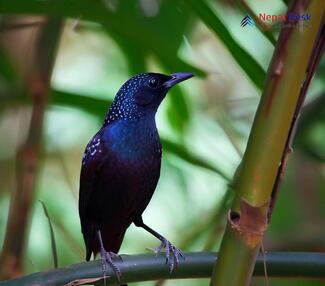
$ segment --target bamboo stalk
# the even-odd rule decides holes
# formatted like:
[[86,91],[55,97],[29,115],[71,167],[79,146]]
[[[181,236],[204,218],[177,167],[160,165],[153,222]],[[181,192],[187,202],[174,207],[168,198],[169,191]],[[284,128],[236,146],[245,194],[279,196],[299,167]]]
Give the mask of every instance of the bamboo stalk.
[[230,285],[237,286],[249,284],[256,257],[268,223],[267,218],[273,187],[277,177],[284,173],[278,174],[279,164],[283,158],[288,158],[283,155],[286,150],[287,142],[296,112],[296,107],[301,103],[299,98],[301,87],[304,81],[309,62],[314,60],[311,58],[313,46],[324,16],[325,2],[314,0],[309,1],[303,0],[293,2],[288,10],[298,15],[307,12],[311,15],[311,19],[307,27],[283,27],[269,68],[267,80],[255,118],[244,157],[234,185],[236,195],[228,219],[228,223],[220,249],[220,258],[215,265],[210,285]]
[[[117,259],[116,263],[122,272],[121,281],[118,281],[113,270],[109,268],[106,273],[106,283],[110,285],[118,282],[123,283],[164,279],[201,278],[206,278],[211,276],[213,266],[217,257],[217,253],[207,252],[201,252],[199,253],[185,253],[186,260],[182,262],[177,270],[170,275],[168,265],[165,264],[165,255],[146,254],[132,255],[122,255],[123,262]],[[44,286],[67,285],[81,285],[94,282],[98,285],[104,285],[102,262],[99,260],[72,265],[62,268],[32,274],[15,279],[0,282],[0,286],[12,286],[16,285],[25,286],[40,285]],[[306,278],[321,279],[325,278],[325,253],[296,253],[292,252],[274,253],[271,252],[266,254],[266,260],[269,277],[278,277],[293,278],[298,276]],[[261,255],[257,257],[257,262],[254,274],[256,276],[264,276],[263,259],[265,258]]]
[[[21,65],[22,71],[22,78],[24,90],[21,92],[29,95],[31,99],[32,111],[26,139],[21,148],[17,151],[16,168],[16,181],[15,188],[11,196],[10,208],[8,216],[5,238],[0,259],[1,269],[0,276],[6,278],[18,277],[23,271],[23,260],[28,231],[28,223],[34,199],[35,182],[36,182],[39,159],[41,136],[43,121],[47,100],[47,91],[50,83],[50,79],[57,40],[60,33],[60,21],[56,20],[46,20],[46,25],[35,28],[36,42],[31,38],[28,46],[23,45],[16,47],[19,39],[14,38],[15,42],[11,43],[17,49],[15,54],[17,65]],[[21,55],[26,54],[26,50],[30,52],[30,58],[26,57],[23,60]]]

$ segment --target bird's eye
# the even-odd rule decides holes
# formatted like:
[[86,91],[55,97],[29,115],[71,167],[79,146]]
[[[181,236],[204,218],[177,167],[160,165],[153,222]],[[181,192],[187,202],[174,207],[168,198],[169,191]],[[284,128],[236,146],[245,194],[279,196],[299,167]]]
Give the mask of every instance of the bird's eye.
[[152,78],[148,80],[147,85],[151,88],[155,88],[159,86],[159,80],[154,78]]

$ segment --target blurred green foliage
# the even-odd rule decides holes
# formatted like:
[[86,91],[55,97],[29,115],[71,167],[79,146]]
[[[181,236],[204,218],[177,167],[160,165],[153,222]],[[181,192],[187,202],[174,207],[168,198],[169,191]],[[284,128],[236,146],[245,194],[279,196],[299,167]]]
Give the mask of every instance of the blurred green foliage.
[[[161,178],[156,192],[144,215],[144,220],[186,250],[218,249],[225,222],[225,206],[229,201],[229,184],[243,153],[273,47],[269,40],[256,28],[242,28],[238,25],[245,13],[231,2],[164,0],[85,1],[67,0],[36,1],[2,0],[0,4],[0,38],[8,34],[21,33],[34,27],[11,28],[5,25],[13,14],[42,14],[51,17],[65,17],[65,23],[55,62],[43,133],[42,156],[35,194],[35,201],[30,221],[30,231],[24,264],[28,273],[51,268],[53,263],[50,230],[39,199],[45,203],[54,229],[57,245],[59,267],[84,260],[84,249],[80,230],[77,205],[80,162],[85,145],[98,128],[119,86],[135,73],[147,71],[165,72],[190,71],[196,74],[196,78],[172,91],[157,114],[157,122],[164,148]],[[312,104],[316,101],[325,102],[325,63],[323,59],[309,92],[306,105],[306,116],[302,116],[295,143],[295,152],[291,157],[287,173],[264,245],[265,250],[310,250],[324,251],[324,204],[325,104]],[[20,75],[8,51],[0,46],[0,247],[3,242],[11,192],[15,185],[14,176],[15,155],[25,138],[29,120],[31,103],[23,91]],[[126,234],[121,253],[140,253],[151,247],[155,247],[158,241],[132,225]],[[249,1],[255,12],[282,13],[285,8],[283,1]],[[177,285],[207,285],[206,280],[177,282]],[[270,285],[287,285],[283,280],[272,279]],[[295,285],[322,285],[315,282],[294,282]],[[26,18],[16,16],[16,20],[22,24]],[[153,285],[152,281],[140,285]],[[166,285],[176,285],[172,280]]]

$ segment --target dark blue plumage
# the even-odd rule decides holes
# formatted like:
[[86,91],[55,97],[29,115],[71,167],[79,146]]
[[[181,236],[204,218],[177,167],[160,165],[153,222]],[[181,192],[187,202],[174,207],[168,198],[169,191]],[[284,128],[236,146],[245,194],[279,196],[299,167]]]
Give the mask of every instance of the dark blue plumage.
[[80,181],[79,209],[82,231],[86,246],[86,259],[89,260],[92,253],[96,255],[99,251],[104,260],[114,268],[119,275],[118,270],[111,259],[120,247],[126,230],[133,221],[137,226],[142,227],[161,240],[161,245],[157,250],[164,248],[170,253],[169,262],[171,269],[178,264],[178,259],[181,253],[162,236],[143,223],[141,216],[153,194],[159,178],[161,161],[161,145],[155,122],[155,116],[157,109],[170,88],[177,83],[192,77],[191,73],[177,73],[170,76],[154,73],[143,73],[135,76],[123,84],[116,96],[105,119],[102,127],[95,135],[87,145],[82,162]]

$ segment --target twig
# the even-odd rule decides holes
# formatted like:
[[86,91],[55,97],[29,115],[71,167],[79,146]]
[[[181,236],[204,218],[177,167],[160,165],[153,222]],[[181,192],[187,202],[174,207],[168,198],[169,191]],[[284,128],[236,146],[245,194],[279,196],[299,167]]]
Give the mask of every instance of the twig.
[[268,275],[266,261],[266,254],[263,243],[262,241],[261,246],[261,251],[263,259],[263,267],[264,271],[265,283],[266,286],[269,286],[268,279]]
[[58,259],[56,243],[54,230],[52,224],[51,219],[48,212],[47,208],[44,202],[40,200],[39,201],[41,204],[45,215],[48,221],[50,232],[51,242],[52,252],[53,258],[54,268],[58,268]]
[[23,22],[21,23],[19,22],[11,24],[9,23],[8,25],[7,23],[0,25],[2,31],[10,31],[18,29],[34,28],[35,27],[44,25],[47,22],[45,21],[34,21],[32,22]]

